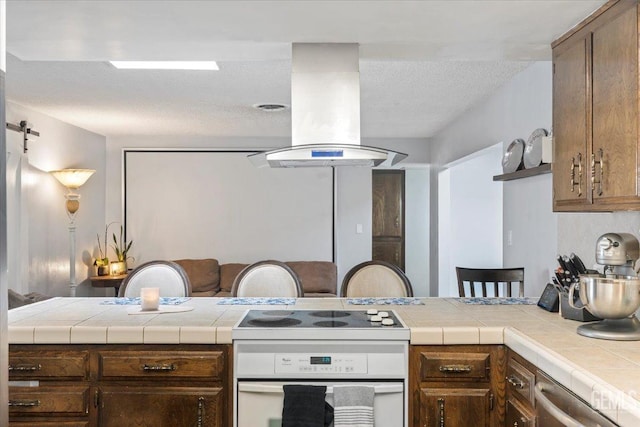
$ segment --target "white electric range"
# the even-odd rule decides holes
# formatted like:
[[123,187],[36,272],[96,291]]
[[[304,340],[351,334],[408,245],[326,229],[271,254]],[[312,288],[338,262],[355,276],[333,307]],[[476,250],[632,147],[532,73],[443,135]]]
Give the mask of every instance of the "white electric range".
[[375,313],[365,310],[248,310],[232,331],[234,347],[234,427],[272,427],[281,425],[284,392],[282,387],[287,384],[323,385],[327,387],[326,400],[333,405],[333,387],[337,385],[354,384],[371,386],[375,389],[374,406],[375,424],[390,427],[406,427],[408,422],[408,346],[410,330],[393,310]]

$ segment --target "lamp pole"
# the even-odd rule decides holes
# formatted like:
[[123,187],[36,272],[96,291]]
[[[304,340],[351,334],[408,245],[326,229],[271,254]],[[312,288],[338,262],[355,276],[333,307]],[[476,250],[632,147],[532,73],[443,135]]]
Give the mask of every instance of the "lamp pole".
[[77,194],[70,193],[65,196],[67,200],[67,214],[70,220],[68,228],[69,230],[70,252],[70,270],[69,287],[70,297],[76,297],[76,286],[77,288],[75,271],[76,263],[76,242],[75,231],[76,233],[75,214],[79,206],[79,200],[80,196]]
[[76,230],[75,215],[79,208],[80,204],[80,195],[72,191],[77,189],[84,184],[95,171],[90,169],[64,169],[51,172],[54,177],[63,185],[68,188],[68,193],[65,195],[67,216],[69,217],[69,222],[70,260],[70,266],[69,291],[71,297],[76,297],[76,282],[75,268],[76,266],[76,241],[75,234]]

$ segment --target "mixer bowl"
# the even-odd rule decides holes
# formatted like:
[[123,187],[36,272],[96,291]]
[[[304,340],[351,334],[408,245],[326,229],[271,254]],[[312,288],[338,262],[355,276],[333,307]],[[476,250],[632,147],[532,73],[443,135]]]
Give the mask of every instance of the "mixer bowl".
[[640,279],[635,277],[619,278],[609,278],[596,275],[580,275],[580,299],[583,305],[595,316],[605,319],[622,319],[633,315],[640,306]]

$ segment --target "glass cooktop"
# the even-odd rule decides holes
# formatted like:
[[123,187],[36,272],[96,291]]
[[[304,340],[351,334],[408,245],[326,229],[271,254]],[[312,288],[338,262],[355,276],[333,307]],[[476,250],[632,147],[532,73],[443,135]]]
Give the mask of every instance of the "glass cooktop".
[[403,328],[404,326],[395,313],[391,310],[368,314],[366,310],[249,310],[237,326],[242,328],[347,328],[369,329],[374,328]]

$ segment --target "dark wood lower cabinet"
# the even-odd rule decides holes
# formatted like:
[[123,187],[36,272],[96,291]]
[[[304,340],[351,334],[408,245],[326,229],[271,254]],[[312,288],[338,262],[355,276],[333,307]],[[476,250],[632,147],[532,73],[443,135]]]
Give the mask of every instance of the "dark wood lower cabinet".
[[97,391],[99,421],[98,425],[102,427],[127,427],[150,426],[164,427],[187,426],[199,427],[212,426],[223,426],[224,394],[222,388],[168,387],[138,387],[113,385],[100,387]]
[[506,411],[506,418],[505,427],[535,427],[535,416],[531,408],[527,408],[516,400],[509,399],[507,402]]
[[232,402],[231,345],[11,345],[9,351],[9,379],[12,383],[9,389],[9,425],[13,427],[190,427],[228,427],[232,425]]
[[514,351],[509,350],[508,354],[506,380],[507,391],[506,418],[505,427],[536,427],[536,422],[534,403],[534,388],[536,380],[535,374],[536,370],[535,366]]
[[505,382],[506,348],[501,345],[441,345],[425,346],[415,345],[410,347],[409,364],[409,414],[411,427],[503,427],[505,420]]
[[88,385],[81,385],[44,386],[32,387],[10,387],[9,412],[11,416],[40,414],[38,415],[48,415],[54,417],[83,417],[88,413],[89,407],[89,389]]
[[420,407],[422,427],[463,426],[490,427],[490,412],[493,398],[490,389],[428,388],[421,390]]

